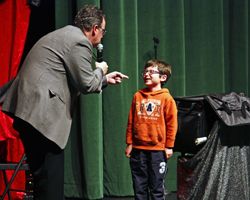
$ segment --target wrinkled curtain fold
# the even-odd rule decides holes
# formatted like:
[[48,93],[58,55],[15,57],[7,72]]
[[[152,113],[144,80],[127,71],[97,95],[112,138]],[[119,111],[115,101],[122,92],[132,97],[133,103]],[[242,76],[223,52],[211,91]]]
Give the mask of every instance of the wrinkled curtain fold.
[[[0,46],[0,72],[0,87],[1,87],[15,77],[18,71],[19,66],[21,59],[25,43],[26,36],[29,24],[30,8],[26,0],[6,0],[0,2]],[[21,158],[24,152],[22,144],[17,132],[12,128],[12,124],[13,120],[2,112],[0,112],[0,151],[2,155],[0,157],[2,159],[0,162],[18,162]],[[14,189],[24,190],[25,186],[25,174],[23,171],[18,173],[16,178],[11,187]],[[12,192],[12,199],[22,199],[23,193],[21,192]],[[0,193],[2,193],[4,188],[5,188],[3,180],[2,172],[0,172]],[[11,171],[7,171],[7,176],[9,180],[13,172]]]

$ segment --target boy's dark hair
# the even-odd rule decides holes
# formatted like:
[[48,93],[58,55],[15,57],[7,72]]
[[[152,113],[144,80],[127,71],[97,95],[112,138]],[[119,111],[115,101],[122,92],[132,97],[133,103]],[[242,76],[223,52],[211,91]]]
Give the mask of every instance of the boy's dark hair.
[[160,75],[167,75],[167,77],[166,81],[161,84],[163,84],[167,82],[171,76],[172,71],[171,68],[172,68],[171,65],[163,61],[155,59],[150,59],[152,60],[147,61],[144,67],[144,69],[145,69],[151,66],[157,67],[160,73]]
[[89,31],[90,31],[93,26],[96,25],[100,27],[103,20],[104,17],[105,19],[105,16],[102,10],[100,10],[97,6],[93,5],[86,5],[80,9],[75,17],[74,22],[76,26],[82,30]]

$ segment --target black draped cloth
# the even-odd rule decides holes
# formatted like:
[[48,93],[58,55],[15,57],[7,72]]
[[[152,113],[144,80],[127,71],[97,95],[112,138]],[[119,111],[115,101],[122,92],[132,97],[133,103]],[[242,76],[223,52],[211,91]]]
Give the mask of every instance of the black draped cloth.
[[186,156],[181,156],[178,158],[177,171],[177,198],[180,200],[250,200],[250,124],[245,124],[234,126],[227,126],[222,120],[218,119],[214,123],[207,140],[206,144],[194,155],[190,157]]

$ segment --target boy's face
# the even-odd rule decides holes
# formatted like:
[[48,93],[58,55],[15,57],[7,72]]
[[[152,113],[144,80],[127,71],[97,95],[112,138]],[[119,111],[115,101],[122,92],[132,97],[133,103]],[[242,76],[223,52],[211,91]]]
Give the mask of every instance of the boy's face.
[[157,66],[153,67],[155,66],[151,66],[144,69],[144,71],[143,76],[144,82],[147,87],[151,89],[161,89],[161,82],[166,80],[166,75],[160,75],[160,73]]

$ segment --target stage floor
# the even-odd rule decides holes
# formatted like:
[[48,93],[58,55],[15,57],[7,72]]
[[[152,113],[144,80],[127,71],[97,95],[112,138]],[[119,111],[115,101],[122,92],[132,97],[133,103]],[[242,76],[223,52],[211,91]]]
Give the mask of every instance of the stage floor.
[[[105,197],[101,200],[134,200],[134,198],[132,197]],[[168,200],[177,200],[176,193],[177,192],[172,192],[170,193],[166,196],[166,199]],[[79,200],[81,199],[77,199],[67,198],[64,200]]]

